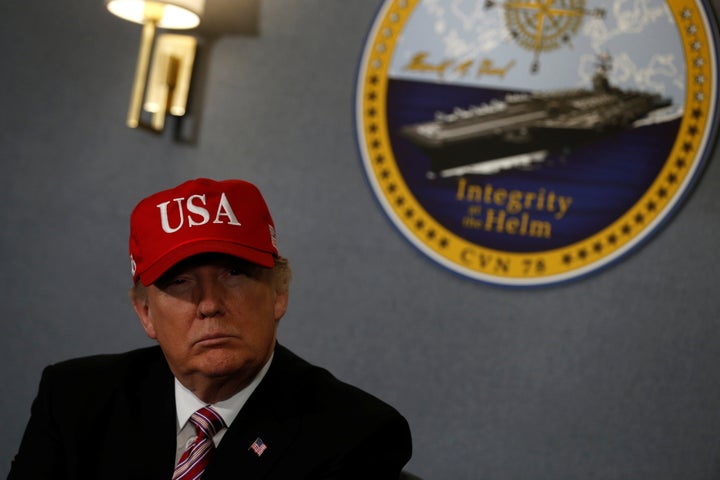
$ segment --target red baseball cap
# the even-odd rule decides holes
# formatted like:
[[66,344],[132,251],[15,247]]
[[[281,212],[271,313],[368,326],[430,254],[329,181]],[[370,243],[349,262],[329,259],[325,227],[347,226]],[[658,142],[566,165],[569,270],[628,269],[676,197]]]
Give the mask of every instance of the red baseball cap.
[[148,287],[175,264],[194,255],[204,253],[220,253],[232,255],[268,268],[273,267],[278,253],[274,224],[267,206],[259,190],[251,183],[240,180],[215,181],[204,177],[186,182],[176,187],[156,193],[140,201],[131,214],[129,250],[133,279]]

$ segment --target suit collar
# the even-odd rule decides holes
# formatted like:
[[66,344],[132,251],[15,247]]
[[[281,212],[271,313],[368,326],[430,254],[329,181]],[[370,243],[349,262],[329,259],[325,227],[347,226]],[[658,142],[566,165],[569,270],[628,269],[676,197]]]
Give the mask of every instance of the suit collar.
[[173,378],[159,348],[155,347],[129,352],[121,357],[120,377],[114,377],[115,389],[107,399],[89,403],[89,407],[97,410],[87,416],[98,424],[88,449],[91,453],[84,461],[84,473],[76,475],[77,478],[101,478],[107,480],[117,480],[171,478],[174,467],[176,436],[173,385]]
[[[274,355],[273,354],[252,381],[244,388],[228,399],[218,402],[212,404],[213,409],[222,417],[226,425],[231,425],[251,395],[260,383],[267,373],[272,362]],[[179,380],[174,379],[174,394],[177,417],[177,422],[182,428],[194,412],[208,404],[198,398],[195,394],[185,387]]]
[[[297,377],[291,373],[294,367],[293,355],[283,347],[276,346],[274,358],[269,370],[266,375],[233,422],[215,453],[203,477],[204,479],[223,478],[231,473],[241,472],[244,480],[253,480],[263,478],[275,462],[293,442],[299,431],[299,417],[296,413]],[[257,444],[257,449],[252,447]]]
[[[236,476],[241,473],[243,480],[257,480],[265,477],[273,465],[294,441],[300,429],[297,401],[301,391],[300,371],[305,363],[286,349],[278,345],[268,372],[239,413],[223,438],[203,476],[203,480],[223,479]],[[138,362],[133,375],[125,381],[129,383],[127,403],[130,414],[127,429],[133,431],[133,461],[124,473],[121,464],[115,463],[115,470],[106,472],[108,478],[171,478],[175,462],[176,432],[177,421],[175,407],[173,377],[159,347],[144,351],[144,358]],[[267,447],[258,454],[251,446],[259,439]]]
[[145,374],[140,377],[139,383],[135,390],[137,397],[130,403],[137,406],[131,421],[136,422],[138,430],[136,450],[138,457],[137,465],[143,465],[144,475],[148,478],[170,478],[174,469],[176,444],[176,417],[174,397],[173,377],[158,346],[157,351],[158,358],[148,365]]

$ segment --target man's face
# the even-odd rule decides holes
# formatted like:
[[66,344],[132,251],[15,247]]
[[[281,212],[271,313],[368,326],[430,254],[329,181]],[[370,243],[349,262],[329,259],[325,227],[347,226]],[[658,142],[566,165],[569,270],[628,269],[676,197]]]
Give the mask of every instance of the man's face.
[[270,357],[275,344],[277,323],[287,309],[287,291],[278,292],[273,282],[272,271],[231,256],[214,254],[196,256],[178,264],[146,289],[146,296],[134,299],[134,306],[148,336],[158,341],[173,373],[191,391],[196,381],[231,379],[243,387],[253,378]]

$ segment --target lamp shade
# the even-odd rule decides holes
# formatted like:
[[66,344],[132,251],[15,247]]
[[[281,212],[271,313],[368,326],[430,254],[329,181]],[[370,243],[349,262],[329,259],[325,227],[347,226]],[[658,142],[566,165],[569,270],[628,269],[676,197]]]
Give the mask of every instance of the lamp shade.
[[189,29],[197,26],[203,13],[205,0],[105,0],[106,6],[111,13],[126,20],[142,24],[149,20],[155,20],[157,27],[171,29]]

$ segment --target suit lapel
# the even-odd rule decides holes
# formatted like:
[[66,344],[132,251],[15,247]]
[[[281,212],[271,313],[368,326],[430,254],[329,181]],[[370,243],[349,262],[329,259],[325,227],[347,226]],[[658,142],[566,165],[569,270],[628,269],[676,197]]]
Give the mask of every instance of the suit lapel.
[[[295,382],[291,371],[292,361],[286,354],[282,347],[277,347],[272,364],[266,376],[251,396],[234,421],[220,444],[203,476],[203,480],[210,480],[238,476],[246,480],[256,480],[264,478],[273,465],[293,442],[298,434],[300,426],[295,404],[292,400],[295,396]],[[252,447],[258,441],[258,452]]]
[[[254,412],[248,411],[244,414],[238,415],[215,453],[203,478],[210,480],[214,478],[228,478],[231,473],[239,476],[246,480],[255,480],[263,478],[272,466],[292,442],[298,429],[297,422],[275,418],[272,412],[262,408],[253,408]],[[257,444],[257,451],[252,447]]]
[[176,420],[174,401],[173,378],[158,348],[138,351],[122,372],[114,394],[105,401],[100,400],[90,405],[98,410],[89,416],[97,425],[97,430],[88,451],[92,452],[86,460],[88,474],[80,478],[101,478],[105,480],[170,479],[174,468]]
[[136,423],[138,431],[134,448],[136,456],[135,468],[143,472],[141,476],[131,474],[130,478],[171,478],[175,461],[176,439],[176,413],[174,395],[173,377],[160,353],[160,358],[149,367],[137,386],[137,396],[131,404],[135,406],[131,420]]

